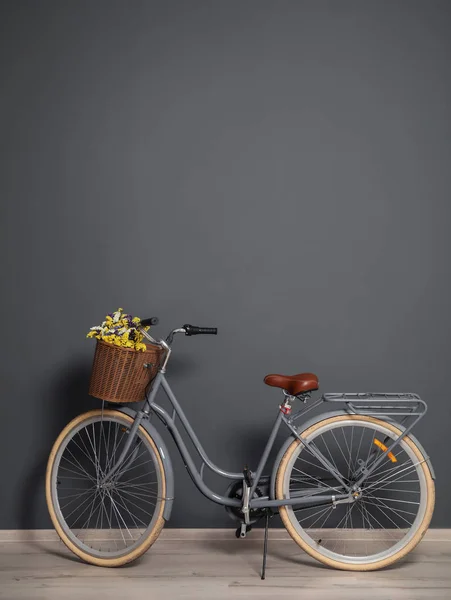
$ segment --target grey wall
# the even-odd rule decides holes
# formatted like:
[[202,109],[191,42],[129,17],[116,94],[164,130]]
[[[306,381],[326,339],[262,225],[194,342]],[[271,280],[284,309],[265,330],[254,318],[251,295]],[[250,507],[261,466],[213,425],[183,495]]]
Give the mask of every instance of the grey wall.
[[[436,465],[438,498],[434,526],[450,526],[450,328],[451,285],[449,280],[451,159],[450,3],[437,1],[226,1],[54,1],[27,2],[18,0],[1,2],[1,96],[2,306],[1,320],[2,376],[0,455],[0,528],[49,527],[42,478],[48,451],[58,431],[71,417],[97,402],[86,395],[94,343],[84,338],[88,327],[119,306],[141,316],[159,315],[161,334],[186,322],[220,328],[218,338],[178,338],[169,376],[213,460],[234,471],[255,462],[277,410],[280,395],[261,381],[267,372],[317,371],[324,391],[416,391],[429,401],[430,411],[416,431]],[[223,526],[231,523],[225,513],[196,492],[171,444],[177,470],[177,495],[171,526]]]

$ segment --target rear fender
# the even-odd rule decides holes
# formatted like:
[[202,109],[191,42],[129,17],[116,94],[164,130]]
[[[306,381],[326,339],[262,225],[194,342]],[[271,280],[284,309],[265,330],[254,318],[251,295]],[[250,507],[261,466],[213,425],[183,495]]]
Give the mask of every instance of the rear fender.
[[[291,443],[296,439],[294,435],[290,435],[280,449],[278,454],[274,462],[273,470],[271,475],[270,488],[270,495],[271,499],[275,499],[275,487],[277,472],[281,461]],[[332,411],[320,414],[301,424],[298,430],[300,433],[319,422],[332,417],[353,414],[343,409],[342,410]],[[428,458],[428,455],[419,441],[412,433],[408,433],[409,437],[413,440],[424,456]],[[384,420],[393,424],[402,431],[405,431],[405,427],[390,417],[384,417]],[[429,458],[426,460],[432,477],[435,481],[435,473]]]

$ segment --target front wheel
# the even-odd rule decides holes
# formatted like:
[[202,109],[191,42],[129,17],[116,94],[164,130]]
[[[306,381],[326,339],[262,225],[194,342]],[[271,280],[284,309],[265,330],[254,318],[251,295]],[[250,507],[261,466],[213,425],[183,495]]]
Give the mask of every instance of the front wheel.
[[[366,571],[379,569],[392,564],[406,555],[419,543],[429,526],[435,503],[435,487],[425,456],[410,437],[406,436],[362,484],[351,503],[319,505],[312,507],[281,506],[280,513],[283,523],[294,541],[311,556],[329,566],[345,570]],[[369,416],[357,415],[344,415],[328,418],[313,425],[300,434],[306,441],[313,442],[316,447],[341,474],[346,483],[351,485],[357,481],[366,465],[370,465],[402,432],[394,425]],[[279,465],[276,480],[276,499],[289,498],[293,495],[340,494],[344,492],[340,484],[305,446],[296,438],[288,448]]]
[[115,567],[133,561],[144,553],[158,537],[164,525],[163,513],[165,504],[166,484],[164,468],[155,443],[144,428],[140,425],[136,437],[118,470],[109,478],[103,477],[110,471],[120,455],[134,422],[132,418],[116,410],[93,410],[77,417],[64,428],[51,450],[46,473],[46,494],[48,509],[54,526],[62,540],[69,549],[85,561],[98,566]]

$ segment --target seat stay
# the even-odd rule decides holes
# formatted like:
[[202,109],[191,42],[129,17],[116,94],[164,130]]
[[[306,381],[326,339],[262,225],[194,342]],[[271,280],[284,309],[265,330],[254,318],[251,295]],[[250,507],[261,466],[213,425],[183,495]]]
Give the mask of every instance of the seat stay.
[[341,485],[346,491],[350,491],[351,487],[346,483],[338,470],[322,453],[313,442],[309,442],[301,436],[296,428],[292,425],[291,420],[284,415],[282,415],[282,419],[290,430],[294,435],[326,469]]

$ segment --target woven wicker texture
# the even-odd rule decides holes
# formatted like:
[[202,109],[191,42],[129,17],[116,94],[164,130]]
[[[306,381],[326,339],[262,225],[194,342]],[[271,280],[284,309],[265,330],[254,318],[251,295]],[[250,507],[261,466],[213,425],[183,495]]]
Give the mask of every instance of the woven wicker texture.
[[147,350],[143,352],[117,346],[98,340],[94,358],[89,390],[89,394],[100,399],[112,402],[138,402],[144,400],[147,387],[157,373],[163,351],[160,347],[147,346]]

